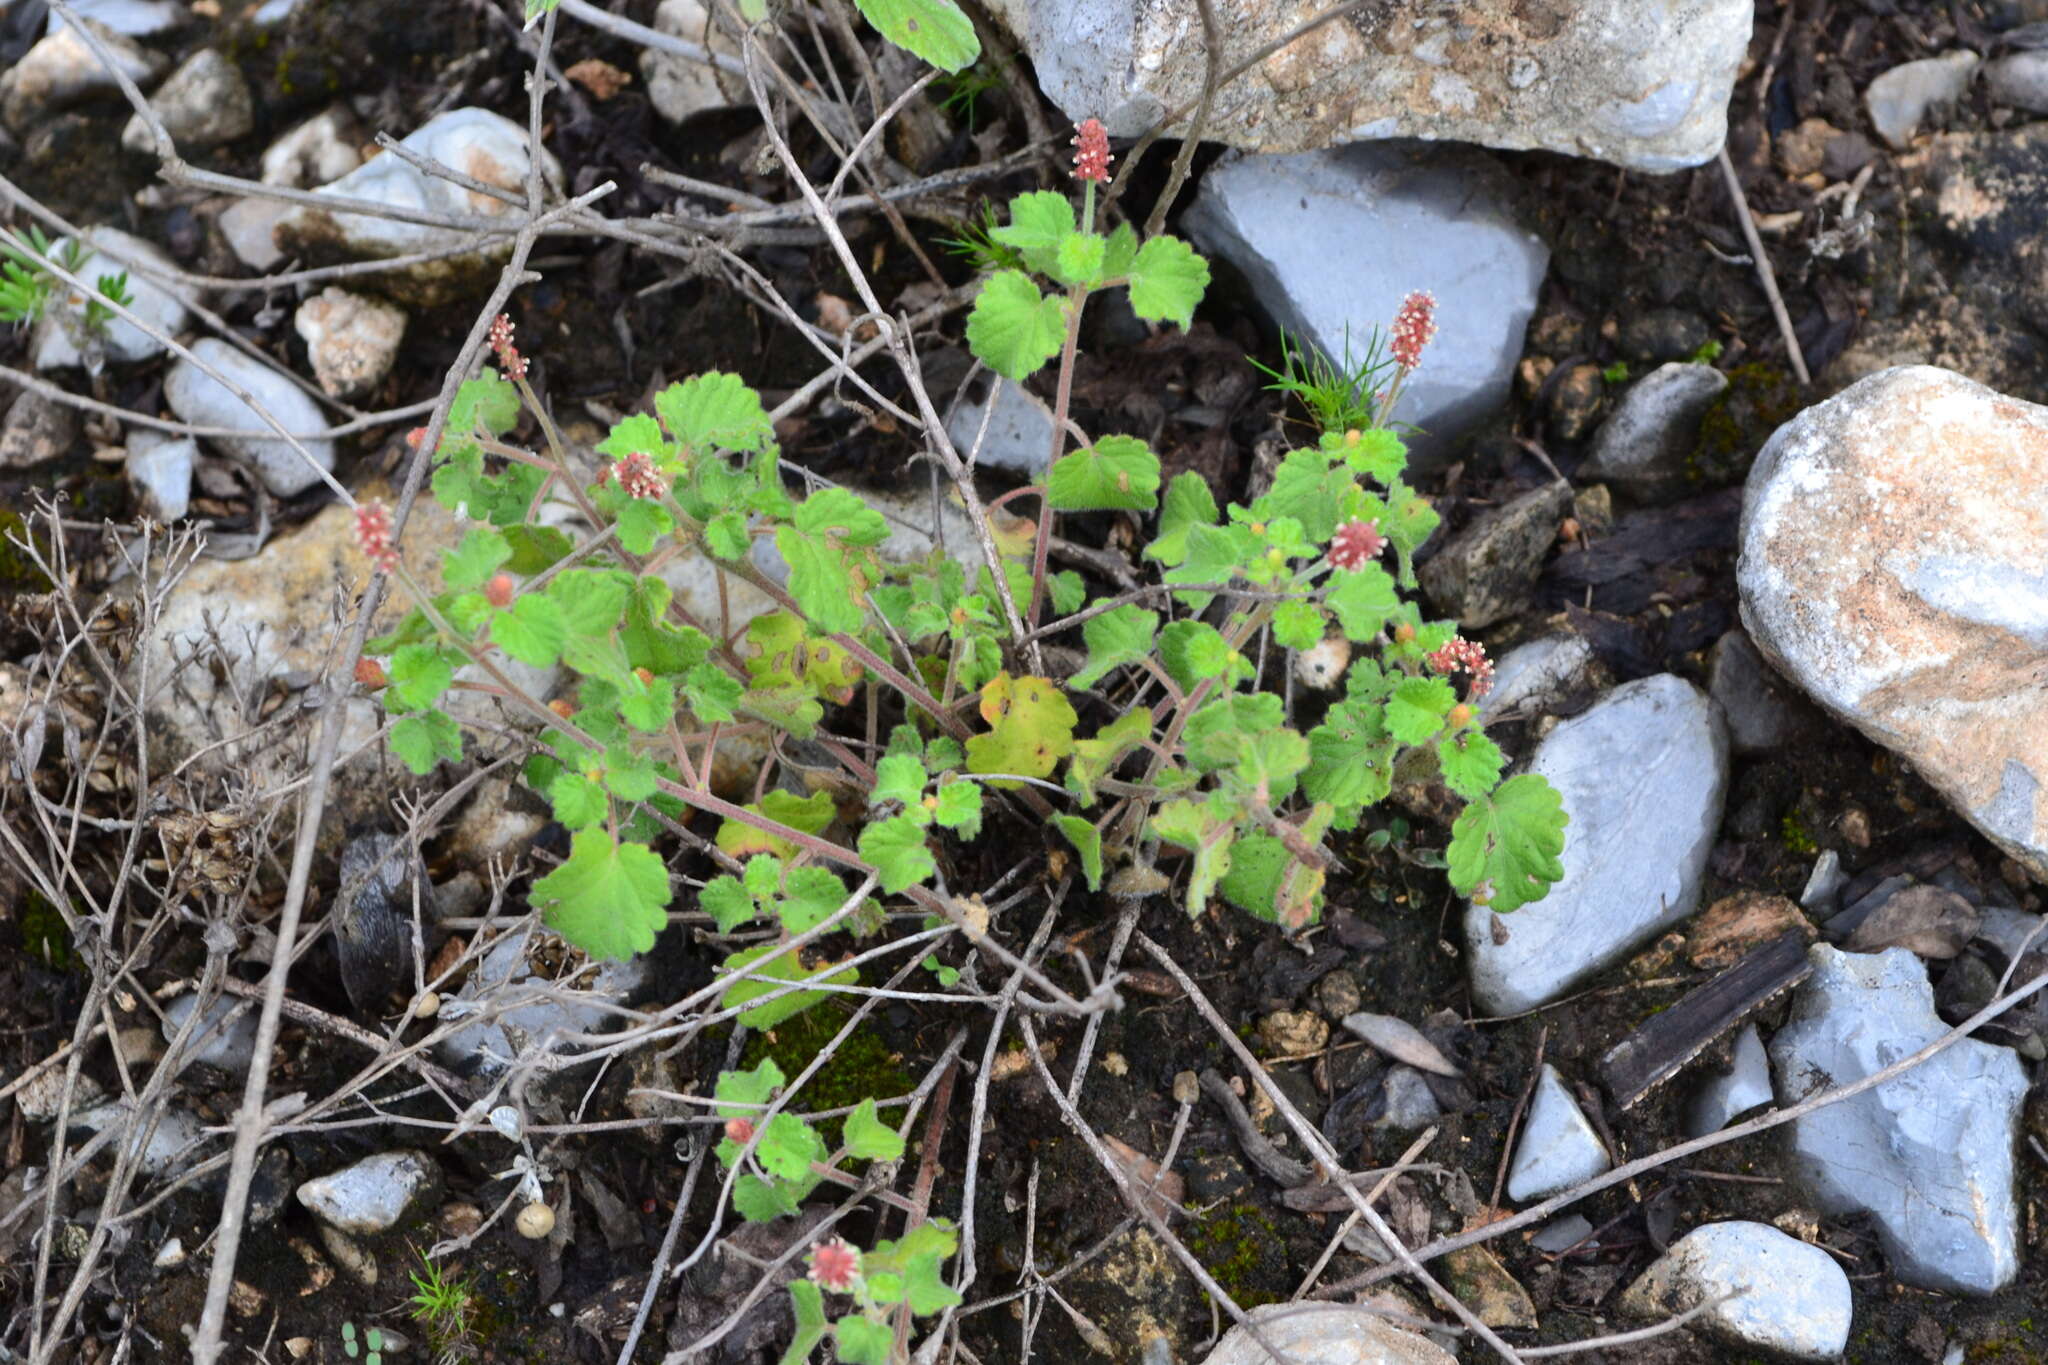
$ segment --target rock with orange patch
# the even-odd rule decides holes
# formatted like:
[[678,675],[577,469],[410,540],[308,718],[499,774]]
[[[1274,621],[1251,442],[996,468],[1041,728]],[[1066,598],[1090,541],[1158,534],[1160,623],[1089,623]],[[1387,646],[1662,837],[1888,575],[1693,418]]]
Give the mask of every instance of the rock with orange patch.
[[1802,414],[1771,437],[1752,468],[1745,496],[1738,575],[1744,623],[1765,658],[1825,707],[1903,757],[1993,841],[2040,876],[2048,872],[2048,614],[2048,408],[2012,399],[1949,371],[1914,365],[1879,372]]
[[[514,203],[425,172],[388,151],[318,190],[317,194],[374,202],[404,213],[433,216],[444,221],[425,223],[297,205],[281,218],[274,231],[275,240],[289,251],[317,259],[382,259],[461,246],[480,228],[511,228],[520,220],[531,161],[525,127],[486,109],[463,108],[438,115],[403,139],[399,146],[481,183],[512,192],[522,202]],[[427,307],[449,302],[484,286],[511,244],[509,236],[498,236],[486,248],[425,262],[376,276],[377,286],[403,302]],[[560,163],[542,147],[540,155],[541,176],[551,191],[559,195],[563,183]]]

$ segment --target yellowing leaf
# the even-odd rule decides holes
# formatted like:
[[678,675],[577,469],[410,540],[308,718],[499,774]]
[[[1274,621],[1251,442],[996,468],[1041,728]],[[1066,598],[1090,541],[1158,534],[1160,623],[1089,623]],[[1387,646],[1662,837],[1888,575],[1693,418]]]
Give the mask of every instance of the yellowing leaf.
[[[1013,774],[1044,779],[1073,748],[1073,728],[1079,718],[1059,687],[1050,680],[1026,675],[1013,680],[1006,671],[998,673],[982,690],[980,712],[992,731],[968,739],[966,747],[969,772],[979,774]],[[1013,787],[1020,784],[995,782],[992,787]]]

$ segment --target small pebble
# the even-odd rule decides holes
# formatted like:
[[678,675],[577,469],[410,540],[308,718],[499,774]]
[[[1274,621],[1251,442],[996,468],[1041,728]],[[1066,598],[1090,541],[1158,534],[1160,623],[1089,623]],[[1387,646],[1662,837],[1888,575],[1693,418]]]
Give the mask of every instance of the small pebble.
[[421,995],[415,1005],[414,1012],[417,1018],[428,1019],[436,1017],[441,1010],[441,999],[438,993],[429,990]]
[[536,1240],[547,1237],[553,1230],[556,1220],[551,1207],[544,1203],[536,1202],[523,1207],[516,1218],[516,1227],[520,1234],[526,1238]]

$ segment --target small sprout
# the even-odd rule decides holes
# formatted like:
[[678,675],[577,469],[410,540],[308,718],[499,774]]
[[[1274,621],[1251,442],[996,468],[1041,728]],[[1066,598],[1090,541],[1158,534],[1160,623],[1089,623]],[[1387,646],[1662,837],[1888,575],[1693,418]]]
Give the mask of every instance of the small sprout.
[[520,1235],[530,1240],[546,1238],[553,1231],[556,1219],[551,1207],[543,1202],[534,1202],[523,1207],[516,1217],[515,1224]]

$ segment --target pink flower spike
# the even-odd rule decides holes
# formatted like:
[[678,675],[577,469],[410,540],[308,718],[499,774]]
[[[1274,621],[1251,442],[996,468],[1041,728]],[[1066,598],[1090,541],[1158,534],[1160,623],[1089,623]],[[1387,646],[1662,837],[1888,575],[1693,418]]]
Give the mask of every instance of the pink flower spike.
[[808,1278],[823,1288],[838,1293],[850,1293],[858,1285],[861,1275],[861,1252],[843,1239],[835,1238],[817,1243],[809,1257]]
[[619,460],[606,471],[618,479],[621,489],[635,499],[659,499],[667,493],[667,483],[654,467],[651,456],[644,452],[633,452]]
[[1328,553],[1329,562],[1336,568],[1355,571],[1363,568],[1378,556],[1386,543],[1375,523],[1362,520],[1353,520],[1337,528]]
[[1076,125],[1077,133],[1071,142],[1076,148],[1073,158],[1075,179],[1105,184],[1109,181],[1109,167],[1114,158],[1110,152],[1108,135],[1105,127],[1098,119],[1091,117]]
[[493,321],[488,332],[489,344],[499,360],[501,367],[508,378],[523,378],[527,372],[527,363],[513,344],[513,323],[507,314],[500,313]]
[[1412,371],[1419,366],[1421,354],[1436,333],[1435,311],[1437,302],[1429,291],[1414,291],[1407,295],[1397,311],[1392,328],[1389,351],[1403,371]]
[[392,519],[390,509],[380,501],[360,504],[355,510],[355,536],[358,547],[376,569],[387,574],[394,572],[399,565],[399,555],[392,539]]
[[1492,687],[1494,667],[1481,644],[1459,637],[1454,637],[1444,647],[1426,656],[1426,662],[1433,671],[1447,675],[1455,671],[1464,671],[1470,680],[1469,694],[1472,699],[1483,697]]

